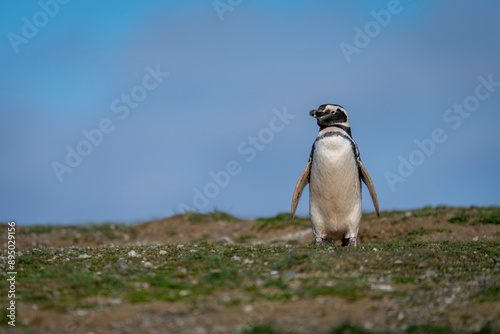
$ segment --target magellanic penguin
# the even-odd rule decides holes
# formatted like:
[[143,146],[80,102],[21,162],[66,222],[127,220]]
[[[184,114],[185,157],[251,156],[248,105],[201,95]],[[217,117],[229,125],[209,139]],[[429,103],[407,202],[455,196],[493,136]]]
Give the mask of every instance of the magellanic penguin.
[[320,246],[323,242],[334,242],[341,239],[343,246],[356,246],[356,241],[362,214],[361,189],[361,179],[367,185],[377,214],[379,216],[379,208],[377,196],[371,178],[361,160],[357,146],[352,138],[349,120],[347,113],[343,107],[333,104],[325,104],[316,109],[311,110],[309,114],[316,119],[319,127],[319,133],[313,145],[308,163],[300,176],[294,191],[291,210],[293,218],[304,187],[309,183],[310,199],[310,216],[315,243]]

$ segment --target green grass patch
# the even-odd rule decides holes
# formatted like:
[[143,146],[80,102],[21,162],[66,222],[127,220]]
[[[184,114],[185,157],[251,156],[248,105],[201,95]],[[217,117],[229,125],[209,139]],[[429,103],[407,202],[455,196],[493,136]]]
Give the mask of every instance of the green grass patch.
[[[395,333],[404,334],[470,334],[474,333],[487,334],[492,334],[496,332],[488,326],[483,327],[479,332],[473,331],[454,330],[449,327],[443,327],[431,325],[413,325],[402,331],[393,331],[371,330],[364,329],[358,326],[354,326],[347,322],[335,327],[328,331],[319,334],[397,334]],[[244,334],[296,334],[299,332],[293,331],[286,331],[278,329],[271,324],[265,324],[263,325],[256,325],[247,329],[242,332]],[[318,334],[318,331],[313,333]],[[311,331],[309,334],[313,334]]]
[[273,261],[272,268],[278,270],[278,271],[293,270],[300,272],[305,272],[317,270],[322,271],[328,271],[332,266],[332,260],[328,255],[306,252],[293,252]]
[[474,224],[496,224],[496,225],[500,224],[500,215],[498,214],[491,214],[493,215],[485,216],[481,217],[474,221]]
[[462,212],[457,215],[448,219],[448,222],[453,223],[467,223],[469,220],[469,216],[467,213],[463,212]]
[[239,243],[246,243],[252,239],[256,237],[253,235],[243,235],[245,236],[241,236],[235,239],[236,242]]
[[226,212],[215,210],[214,211],[206,213],[193,212],[189,212],[184,215],[184,218],[189,222],[194,224],[199,223],[215,221],[220,221],[237,222],[241,220],[236,217]]
[[329,295],[343,297],[349,301],[353,301],[361,299],[366,296],[366,292],[370,288],[364,283],[352,280],[343,280],[337,282],[334,286],[319,285],[312,285],[308,286],[305,290],[307,294],[314,298],[321,295]]
[[444,233],[452,233],[452,230],[450,229],[440,228],[430,229],[418,228],[420,229],[415,229],[407,233],[408,236],[419,236],[431,234],[435,232]]
[[420,236],[430,234],[434,233],[433,232],[433,230],[426,229],[420,228],[419,229],[415,229],[407,233],[407,235],[412,236]]
[[496,302],[500,301],[500,285],[492,285],[480,291],[471,297],[472,299],[476,299],[477,300],[481,303],[486,302]]
[[276,215],[276,216],[264,218],[258,218],[257,221],[267,222],[270,223],[286,221],[290,221],[293,219],[291,213],[285,212],[284,212]]
[[409,276],[394,276],[392,279],[393,282],[399,284],[415,283],[416,279],[415,277]]

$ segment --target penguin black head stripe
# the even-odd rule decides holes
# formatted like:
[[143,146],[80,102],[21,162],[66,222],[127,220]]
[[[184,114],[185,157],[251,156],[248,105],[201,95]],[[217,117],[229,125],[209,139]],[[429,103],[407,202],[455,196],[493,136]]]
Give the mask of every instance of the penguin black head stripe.
[[322,104],[318,109],[314,109],[309,112],[309,115],[317,119],[317,123],[321,130],[328,127],[335,126],[341,128],[345,131],[351,136],[351,132],[349,118],[346,111],[342,106],[334,104]]
[[303,190],[309,183],[310,201],[310,214],[313,233],[317,245],[341,239],[343,245],[356,246],[356,240],[361,220],[361,180],[367,185],[377,214],[379,213],[378,199],[371,179],[361,160],[357,146],[352,138],[349,118],[345,109],[339,105],[333,104],[323,104],[317,109],[310,110],[309,115],[316,118],[320,130],[312,148],[309,160],[297,183],[292,200],[292,216],[295,216],[296,209]]

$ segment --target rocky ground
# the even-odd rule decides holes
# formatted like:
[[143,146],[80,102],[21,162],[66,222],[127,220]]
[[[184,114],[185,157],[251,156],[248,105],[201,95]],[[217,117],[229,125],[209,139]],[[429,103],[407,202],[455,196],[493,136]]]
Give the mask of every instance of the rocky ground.
[[[309,219],[293,219],[287,214],[256,220],[240,220],[221,212],[206,214],[192,213],[136,225],[106,224],[83,226],[49,226],[17,227],[16,327],[9,326],[4,307],[0,322],[0,332],[26,333],[354,333],[405,332],[409,333],[496,332],[500,331],[500,208],[462,208],[430,207],[417,210],[382,212],[380,217],[370,214],[364,215],[357,248],[343,248],[338,245],[313,246]],[[7,282],[5,276],[0,282],[3,293],[0,297],[3,305],[7,305]],[[0,263],[4,277],[8,264],[7,251],[3,252]],[[7,226],[2,226],[3,250],[7,248]]]

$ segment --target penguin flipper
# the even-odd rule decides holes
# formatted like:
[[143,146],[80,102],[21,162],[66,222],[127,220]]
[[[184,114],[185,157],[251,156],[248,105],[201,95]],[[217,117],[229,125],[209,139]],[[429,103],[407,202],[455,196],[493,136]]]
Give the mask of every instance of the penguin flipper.
[[296,209],[303,191],[305,187],[309,182],[310,171],[311,163],[311,159],[310,159],[305,168],[301,174],[296,185],[293,196],[292,201],[291,209],[292,217],[293,219],[295,217]]
[[361,160],[358,156],[357,160],[360,172],[361,172],[361,178],[368,188],[371,197],[377,214],[379,217],[379,207],[377,195],[371,178],[368,172],[365,167],[361,161]]

